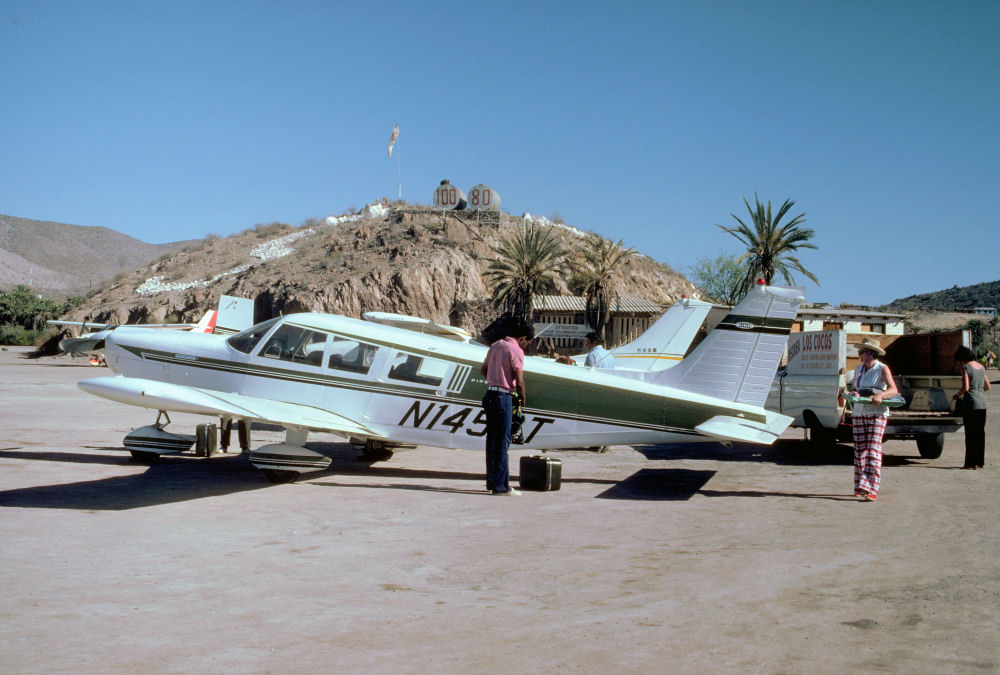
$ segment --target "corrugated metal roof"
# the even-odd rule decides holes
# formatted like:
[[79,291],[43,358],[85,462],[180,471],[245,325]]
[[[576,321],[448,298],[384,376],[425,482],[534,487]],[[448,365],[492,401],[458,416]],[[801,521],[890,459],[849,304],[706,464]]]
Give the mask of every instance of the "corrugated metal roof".
[[[585,311],[586,303],[585,297],[577,296],[538,295],[533,298],[533,311],[562,311],[581,312]],[[612,312],[640,313],[660,313],[664,310],[659,304],[637,297],[622,295],[612,306]]]
[[889,313],[849,308],[820,308],[810,307],[806,308],[800,307],[798,310],[798,316],[813,317],[823,316],[877,318],[892,318],[903,319],[908,317],[909,314]]

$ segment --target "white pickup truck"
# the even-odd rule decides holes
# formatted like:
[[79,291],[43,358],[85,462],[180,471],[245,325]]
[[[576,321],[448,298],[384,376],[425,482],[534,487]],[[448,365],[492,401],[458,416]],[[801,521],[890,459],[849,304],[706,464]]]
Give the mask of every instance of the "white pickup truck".
[[[869,334],[848,334],[843,329],[793,333],[788,340],[786,365],[779,369],[764,407],[794,417],[793,425],[810,429],[810,438],[819,443],[850,442],[852,437],[850,404],[845,402],[842,392],[848,391],[857,362],[857,350],[852,344]],[[952,356],[959,345],[969,345],[969,331],[927,335],[876,336],[888,353],[882,359],[892,370],[898,388],[907,404],[891,410],[884,439],[914,439],[921,456],[930,459],[940,457],[946,434],[961,429],[962,418],[952,410],[951,396],[960,388],[961,378],[954,370]]]

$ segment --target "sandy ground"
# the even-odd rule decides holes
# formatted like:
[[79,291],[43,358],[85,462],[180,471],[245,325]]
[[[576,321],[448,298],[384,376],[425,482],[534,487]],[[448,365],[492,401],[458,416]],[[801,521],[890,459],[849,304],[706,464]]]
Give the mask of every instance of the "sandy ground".
[[[271,485],[238,455],[170,457],[151,467],[131,463],[120,442],[128,429],[152,422],[152,413],[88,397],[74,386],[78,380],[107,373],[62,357],[28,362],[15,348],[0,357],[0,672],[505,672],[854,672],[977,673],[1000,671],[999,414],[990,416],[986,471],[962,471],[963,434],[951,435],[940,460],[921,460],[912,442],[888,442],[882,497],[871,505],[853,499],[849,447],[819,455],[795,430],[771,448],[695,445],[612,448],[607,454],[561,451],[564,478],[561,491],[500,498],[482,492],[482,454],[421,448],[372,466],[358,460],[353,448],[322,436],[313,447],[333,457],[332,469],[288,485]],[[172,430],[190,431],[197,419],[177,414]],[[281,435],[255,432],[255,443]]]

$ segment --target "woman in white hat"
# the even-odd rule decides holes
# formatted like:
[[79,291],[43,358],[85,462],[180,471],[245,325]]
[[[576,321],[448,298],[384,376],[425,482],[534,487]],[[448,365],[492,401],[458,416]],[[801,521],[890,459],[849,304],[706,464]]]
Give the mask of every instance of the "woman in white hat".
[[852,414],[855,466],[854,478],[855,495],[867,501],[875,501],[880,487],[882,454],[882,440],[886,427],[889,407],[882,404],[882,400],[898,394],[890,368],[877,359],[885,354],[878,341],[871,338],[865,338],[857,345],[860,362],[854,373],[852,394],[871,397],[871,403],[855,403]]

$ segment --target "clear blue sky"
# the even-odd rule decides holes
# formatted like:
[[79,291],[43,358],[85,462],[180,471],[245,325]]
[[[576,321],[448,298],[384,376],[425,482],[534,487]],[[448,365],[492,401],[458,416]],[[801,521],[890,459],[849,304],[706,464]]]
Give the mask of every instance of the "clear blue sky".
[[[715,227],[747,213],[742,198],[797,202],[792,214],[805,213],[819,249],[802,251],[801,260],[822,282],[806,284],[808,300],[878,304],[911,294],[1000,279],[997,251],[1000,195],[1000,1],[968,2],[544,2],[47,2],[4,0],[0,5],[0,213],[34,219],[110,227],[151,243],[229,234],[272,220],[298,224],[397,194],[398,171],[404,200],[428,204],[440,178],[466,189],[484,182],[501,194],[504,211],[563,217],[567,223],[617,239],[684,273],[700,259],[740,251],[738,241]],[[393,159],[385,157],[389,134],[397,122],[401,130]]]

